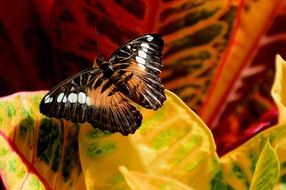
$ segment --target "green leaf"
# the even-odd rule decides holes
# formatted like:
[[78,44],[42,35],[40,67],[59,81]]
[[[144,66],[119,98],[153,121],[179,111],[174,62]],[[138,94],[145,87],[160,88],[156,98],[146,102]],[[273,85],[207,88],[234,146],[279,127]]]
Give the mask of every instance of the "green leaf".
[[252,181],[250,186],[250,190],[257,190],[255,189],[264,190],[272,190],[277,181],[279,176],[279,172],[280,168],[279,161],[278,157],[275,151],[270,144],[269,140],[268,138],[263,149],[259,157],[255,170]]

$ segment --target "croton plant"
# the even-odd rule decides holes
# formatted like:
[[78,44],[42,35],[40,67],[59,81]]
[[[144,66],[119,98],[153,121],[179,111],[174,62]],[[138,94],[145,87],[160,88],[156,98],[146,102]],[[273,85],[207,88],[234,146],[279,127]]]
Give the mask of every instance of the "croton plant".
[[[86,0],[82,1],[70,0],[23,0],[16,2],[10,1],[0,2],[0,95],[5,97],[0,98],[0,173],[4,189],[118,189],[164,189],[168,190],[193,189],[286,189],[286,62],[282,59],[286,57],[286,0],[137,0]],[[142,125],[134,135],[123,136],[118,133],[113,134],[93,128],[87,123],[79,124],[43,116],[39,111],[39,104],[46,91],[62,80],[83,69],[91,66],[94,59],[99,52],[106,57],[124,42],[139,35],[154,32],[162,34],[165,42],[163,60],[164,68],[161,76],[166,89],[167,99],[162,108],[155,112],[139,108],[144,117]]]

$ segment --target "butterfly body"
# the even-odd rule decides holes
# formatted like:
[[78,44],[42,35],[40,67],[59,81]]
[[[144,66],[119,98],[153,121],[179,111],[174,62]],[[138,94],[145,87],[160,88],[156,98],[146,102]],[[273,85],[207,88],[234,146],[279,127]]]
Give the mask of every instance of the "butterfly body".
[[107,77],[111,77],[114,73],[114,72],[113,68],[111,64],[107,62],[103,62],[103,63],[98,64],[99,67],[102,71],[104,75],[104,77],[109,78]]
[[113,53],[107,62],[102,56],[97,58],[93,68],[87,69],[65,80],[51,90],[42,100],[40,106],[40,112],[51,117],[62,118],[76,122],[88,122],[94,127],[112,132],[119,132],[125,135],[135,132],[142,122],[142,115],[133,104],[135,103],[148,109],[158,110],[166,99],[164,92],[164,88],[159,77],[162,67],[162,53],[163,41],[160,35],[156,34],[146,34],[128,42]]

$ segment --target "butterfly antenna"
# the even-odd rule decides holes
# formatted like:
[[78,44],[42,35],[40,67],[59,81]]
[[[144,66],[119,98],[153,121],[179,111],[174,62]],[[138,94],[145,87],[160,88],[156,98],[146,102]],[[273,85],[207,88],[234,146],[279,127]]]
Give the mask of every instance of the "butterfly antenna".
[[97,64],[96,61],[98,58],[102,57],[100,53],[100,49],[99,45],[100,47],[99,38],[98,31],[96,25],[94,27],[96,39],[97,40],[96,43],[96,47],[97,45],[96,49],[97,53],[94,61],[94,66]]

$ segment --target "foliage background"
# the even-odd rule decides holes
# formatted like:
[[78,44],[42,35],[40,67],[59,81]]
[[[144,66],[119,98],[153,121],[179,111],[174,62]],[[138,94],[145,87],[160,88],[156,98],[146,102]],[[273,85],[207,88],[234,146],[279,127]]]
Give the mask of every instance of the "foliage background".
[[[164,69],[162,76],[166,88],[178,94],[189,107],[198,113],[207,125],[213,130],[219,154],[223,154],[255,134],[277,122],[277,110],[270,95],[270,87],[273,81],[274,71],[274,54],[279,53],[285,57],[286,53],[285,41],[286,5],[285,0],[224,0],[214,1],[198,0],[182,1],[160,0],[141,0],[136,3],[131,0],[88,0],[82,1],[24,0],[20,2],[0,2],[0,95],[4,96],[20,91],[48,89],[69,76],[91,65],[97,53],[96,48],[98,41],[100,45],[100,52],[106,57],[125,41],[140,34],[150,32],[158,32],[162,34],[166,43],[164,50]],[[95,26],[98,32],[98,37],[95,33]]]
[[[277,109],[270,95],[270,90],[274,77],[274,55],[278,53],[285,58],[286,54],[286,0],[219,0],[215,1],[199,0],[184,0],[180,1],[164,0],[141,0],[136,3],[131,0],[86,0],[82,1],[52,0],[23,0],[21,1],[0,1],[0,95],[4,96],[20,91],[24,91],[48,89],[69,76],[91,65],[97,53],[96,46],[99,41],[100,52],[106,57],[126,40],[144,33],[153,32],[158,32],[162,34],[166,43],[164,50],[164,69],[162,76],[166,88],[178,94],[185,103],[200,116],[212,131],[215,139],[219,155],[225,154],[259,132],[277,123]],[[95,33],[95,26],[98,32],[98,37]]]

